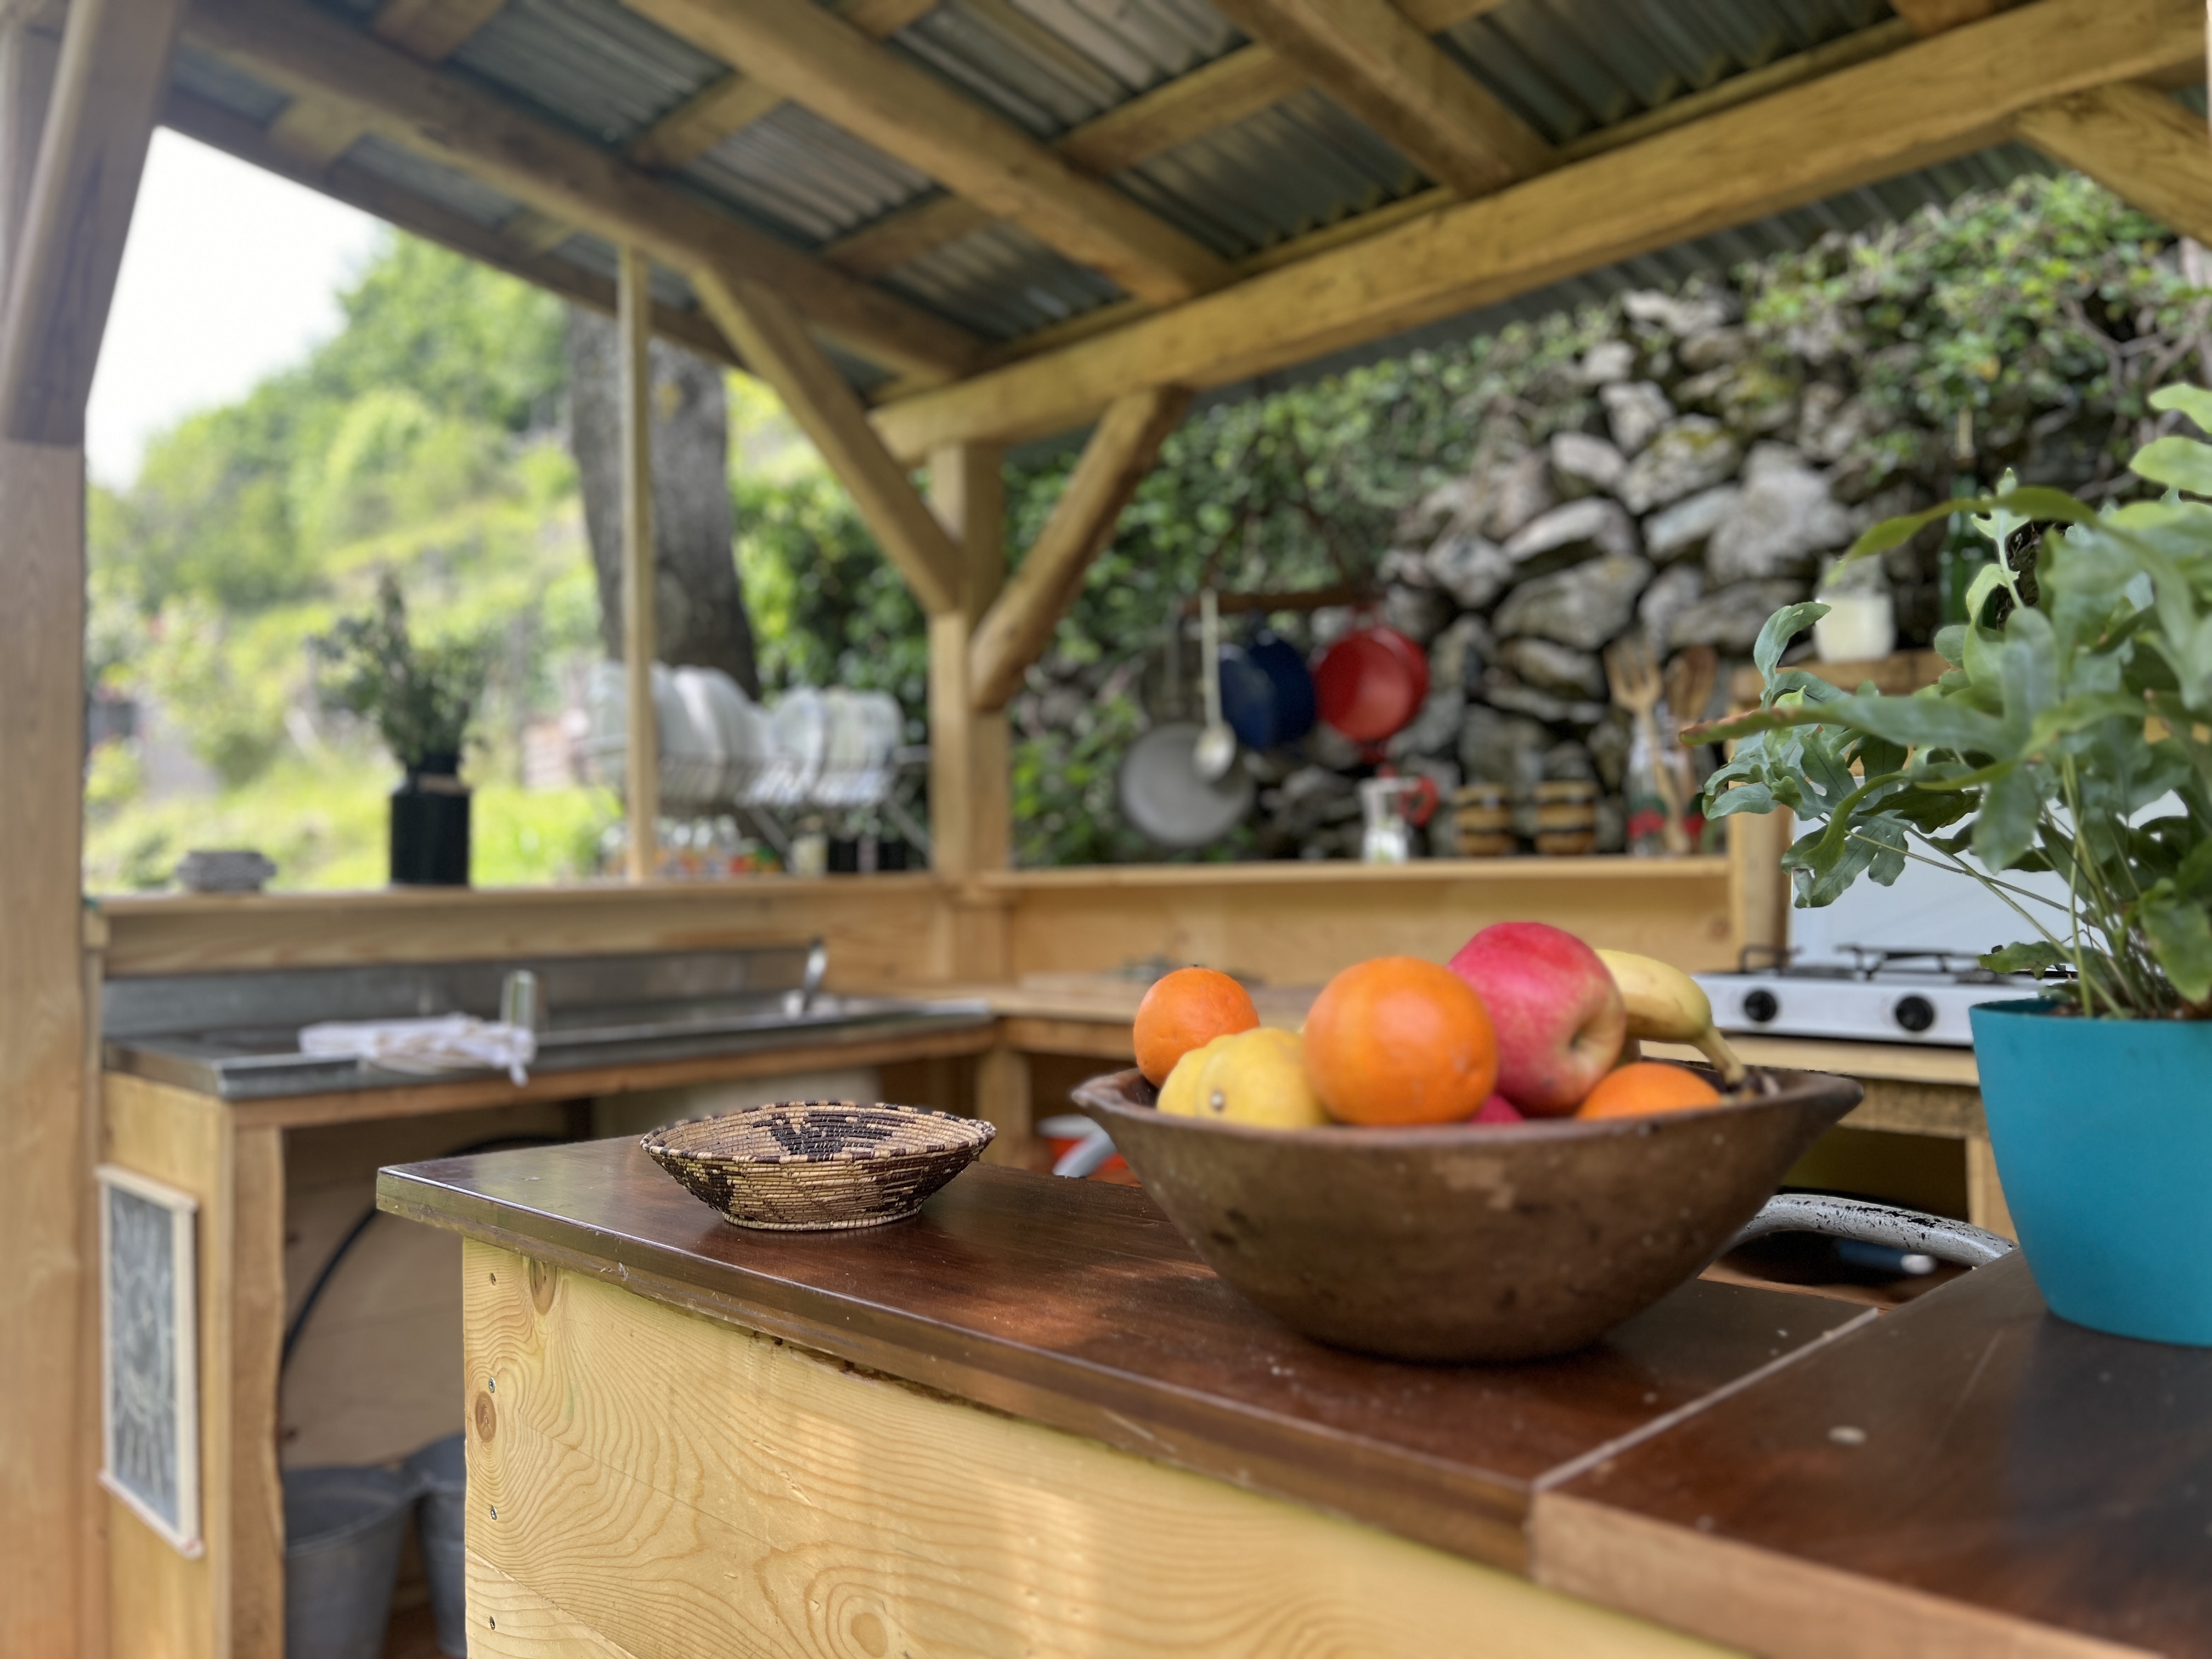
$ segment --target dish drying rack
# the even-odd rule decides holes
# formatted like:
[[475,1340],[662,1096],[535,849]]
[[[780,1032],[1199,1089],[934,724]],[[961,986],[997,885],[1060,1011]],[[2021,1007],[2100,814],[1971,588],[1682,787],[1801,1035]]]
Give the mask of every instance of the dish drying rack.
[[[652,684],[660,741],[659,797],[663,812],[677,817],[742,812],[781,854],[789,854],[789,836],[781,816],[802,811],[881,811],[912,845],[927,854],[930,838],[900,789],[901,782],[927,770],[928,747],[902,744],[903,711],[888,694],[839,688],[793,690],[767,707],[755,703],[721,671],[655,665]],[[577,750],[592,780],[623,794],[628,774],[627,687],[619,664],[601,663],[594,668],[589,692],[590,730]]]

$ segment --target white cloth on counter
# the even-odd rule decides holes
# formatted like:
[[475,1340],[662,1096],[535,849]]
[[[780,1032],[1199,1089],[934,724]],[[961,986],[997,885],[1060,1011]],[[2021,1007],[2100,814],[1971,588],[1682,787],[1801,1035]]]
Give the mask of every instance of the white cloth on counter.
[[535,1058],[537,1034],[524,1027],[458,1014],[433,1018],[371,1022],[327,1022],[303,1027],[298,1035],[301,1053],[319,1056],[352,1055],[389,1070],[414,1075],[482,1068],[504,1069],[518,1086],[528,1081],[526,1067]]

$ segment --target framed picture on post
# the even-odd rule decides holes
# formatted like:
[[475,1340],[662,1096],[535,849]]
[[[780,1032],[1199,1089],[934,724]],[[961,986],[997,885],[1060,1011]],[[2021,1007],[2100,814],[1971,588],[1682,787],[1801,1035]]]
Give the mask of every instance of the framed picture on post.
[[125,1169],[105,1164],[96,1169],[100,1216],[103,1453],[100,1482],[187,1559],[202,1555],[197,1352],[196,1201],[191,1196]]

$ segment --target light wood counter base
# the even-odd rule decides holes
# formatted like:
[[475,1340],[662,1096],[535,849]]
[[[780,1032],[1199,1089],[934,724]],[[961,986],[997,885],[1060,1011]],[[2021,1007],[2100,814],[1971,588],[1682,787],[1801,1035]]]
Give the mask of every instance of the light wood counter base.
[[613,1285],[471,1241],[464,1255],[471,1430],[471,1652],[495,1656],[623,1655],[654,1659],[721,1653],[836,1656],[1071,1654],[1111,1656],[1441,1655],[1476,1650],[1499,1659],[1709,1655],[1719,1650],[1366,1527],[1169,1468],[637,1297]]

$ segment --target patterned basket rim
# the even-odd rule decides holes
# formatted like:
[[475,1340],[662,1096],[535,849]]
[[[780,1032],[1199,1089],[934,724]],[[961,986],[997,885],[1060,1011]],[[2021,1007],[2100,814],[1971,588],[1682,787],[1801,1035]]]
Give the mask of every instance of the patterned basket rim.
[[944,1112],[936,1109],[884,1102],[866,1103],[847,1100],[805,1100],[769,1103],[684,1119],[650,1130],[638,1139],[641,1148],[658,1161],[671,1158],[738,1168],[790,1168],[795,1165],[831,1166],[862,1161],[850,1153],[823,1155],[781,1153],[773,1156],[707,1151],[669,1144],[663,1137],[695,1126],[737,1121],[806,1108],[940,1121],[951,1132],[934,1144],[897,1147],[869,1154],[866,1160],[940,1157],[964,1149],[980,1149],[995,1137],[997,1127],[988,1121]]

